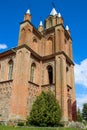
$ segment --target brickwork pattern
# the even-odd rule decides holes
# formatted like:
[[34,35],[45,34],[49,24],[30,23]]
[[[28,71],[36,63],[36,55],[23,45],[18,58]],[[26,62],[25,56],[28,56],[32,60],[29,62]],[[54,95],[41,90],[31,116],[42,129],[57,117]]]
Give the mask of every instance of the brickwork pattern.
[[9,118],[10,108],[11,104],[10,100],[11,101],[12,87],[12,81],[6,81],[8,82],[3,82],[1,83],[0,81],[0,121],[7,121]]
[[36,98],[37,95],[38,97],[39,93],[39,85],[29,82],[28,87],[28,94],[27,107],[27,114],[28,116],[31,110],[32,106],[32,105]]

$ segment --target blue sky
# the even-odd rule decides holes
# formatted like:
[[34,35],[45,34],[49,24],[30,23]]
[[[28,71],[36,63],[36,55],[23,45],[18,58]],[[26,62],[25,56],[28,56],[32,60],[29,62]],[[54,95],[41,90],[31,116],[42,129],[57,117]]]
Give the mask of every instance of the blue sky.
[[66,27],[67,23],[70,29],[71,35],[73,42],[73,54],[75,65],[75,81],[76,91],[77,103],[80,108],[82,108],[82,104],[86,102],[87,102],[87,0],[2,0],[0,2],[0,52],[4,51],[17,46],[19,32],[20,22],[22,22],[24,17],[24,15],[27,9],[29,8],[31,12],[32,16],[32,22],[37,28],[41,19],[44,23],[44,20],[50,13],[52,9],[52,1],[55,3],[55,7],[57,12],[60,12],[64,20],[64,24]]

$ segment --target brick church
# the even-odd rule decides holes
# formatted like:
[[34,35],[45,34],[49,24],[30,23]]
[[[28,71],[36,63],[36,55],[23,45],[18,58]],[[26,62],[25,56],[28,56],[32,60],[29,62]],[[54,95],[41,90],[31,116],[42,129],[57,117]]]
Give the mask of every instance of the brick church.
[[62,110],[62,120],[65,121],[69,121],[76,120],[76,98],[75,94],[74,77],[74,66],[72,54],[72,39],[70,33],[69,27],[68,26],[64,27],[64,22],[62,17],[60,13],[57,13],[56,9],[54,8],[53,8],[50,13],[48,17],[46,18],[44,22],[44,27],[41,20],[38,29],[32,24],[31,19],[31,15],[30,10],[27,10],[27,11],[24,16],[24,21],[20,23],[19,37],[18,42],[18,46],[0,54],[0,121],[19,120],[25,120],[27,116],[30,112],[33,103],[36,98],[41,92],[42,91],[46,91],[51,90],[54,94],[56,98],[59,102],[59,104]]

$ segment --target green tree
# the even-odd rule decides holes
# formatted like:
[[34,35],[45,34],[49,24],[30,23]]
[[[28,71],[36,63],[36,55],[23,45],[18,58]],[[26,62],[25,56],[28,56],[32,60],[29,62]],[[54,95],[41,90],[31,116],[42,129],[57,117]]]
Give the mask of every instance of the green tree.
[[78,107],[77,116],[77,120],[78,122],[82,122],[82,114],[79,108]]
[[59,105],[54,95],[51,91],[47,91],[49,92],[44,93],[46,92],[42,92],[40,96],[38,96],[32,107],[32,109],[30,113],[30,117],[29,115],[28,120],[31,125],[40,126],[58,126],[59,123],[61,118],[61,110]]
[[87,103],[85,103],[83,104],[82,115],[83,119],[87,121]]

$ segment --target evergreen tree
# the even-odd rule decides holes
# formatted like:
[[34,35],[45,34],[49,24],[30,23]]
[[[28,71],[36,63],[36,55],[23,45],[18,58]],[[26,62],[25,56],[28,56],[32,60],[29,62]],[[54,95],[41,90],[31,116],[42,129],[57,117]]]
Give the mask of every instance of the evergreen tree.
[[77,120],[78,122],[82,122],[82,114],[79,108],[78,107],[77,116]]
[[30,124],[37,126],[58,126],[59,123],[61,118],[61,110],[59,105],[54,95],[51,91],[47,91],[49,92],[44,93],[46,92],[42,92],[40,96],[38,96],[32,107],[32,109],[30,113],[30,117],[28,117],[28,120]]
[[87,121],[87,103],[85,103],[83,104],[82,115],[83,119]]

